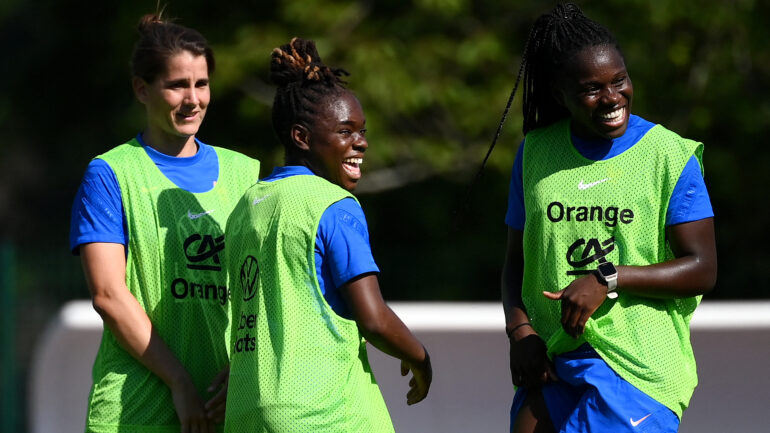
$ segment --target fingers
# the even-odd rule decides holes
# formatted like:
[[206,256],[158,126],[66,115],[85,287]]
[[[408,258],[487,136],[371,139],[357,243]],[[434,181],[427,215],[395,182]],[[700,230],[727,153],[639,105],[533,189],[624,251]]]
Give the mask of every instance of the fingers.
[[210,385],[207,390],[209,392],[213,392],[217,390],[222,385],[226,386],[229,378],[229,365],[221,371],[215,377]]
[[566,333],[574,338],[578,335],[577,328],[578,330],[578,325],[582,316],[582,310],[578,307],[574,305],[563,302],[562,305],[562,324],[564,329]]
[[547,298],[553,300],[557,300],[561,299],[564,290],[560,290],[556,292],[553,292],[543,291],[543,295]]
[[547,349],[544,341],[536,334],[532,334],[511,344],[510,363],[511,376],[513,384],[518,387],[525,387],[539,386],[550,380],[550,361],[547,355]]
[[428,385],[421,380],[418,380],[417,377],[413,377],[409,382],[410,388],[406,396],[408,405],[412,405],[418,403],[424,399],[427,395],[428,391]]
[[225,410],[226,406],[227,388],[223,386],[210,400],[205,403],[204,408],[206,412],[206,417],[210,420],[214,420],[215,422],[219,422],[223,421],[223,417]]
[[205,403],[204,407],[206,420],[208,420],[208,428],[213,432],[213,427],[210,423],[210,421],[220,423],[224,421],[224,416],[226,408],[226,402],[229,378],[229,366],[225,366],[215,377],[207,389],[208,392],[217,392],[214,396]]
[[401,364],[401,376],[406,376],[410,370],[409,365],[404,361],[402,361]]
[[562,319],[561,321],[564,329],[567,334],[574,338],[581,336],[584,332],[587,323],[592,314],[592,311],[573,303],[565,301],[567,300],[562,298]]
[[554,368],[553,364],[549,362],[547,366],[546,371],[548,378],[549,379],[553,381],[559,381],[559,379]]
[[[409,381],[409,386],[410,388],[406,396],[408,405],[412,405],[420,402],[427,396],[432,380],[432,366],[426,351],[426,357],[424,362],[409,368],[409,364],[402,363],[402,373],[408,372],[411,368],[412,373],[412,377]],[[404,365],[408,366],[406,370],[403,369]]]
[[211,421],[216,423],[220,423],[224,422],[226,407],[226,405],[224,401],[220,404],[209,409],[207,409],[206,414],[207,419]]

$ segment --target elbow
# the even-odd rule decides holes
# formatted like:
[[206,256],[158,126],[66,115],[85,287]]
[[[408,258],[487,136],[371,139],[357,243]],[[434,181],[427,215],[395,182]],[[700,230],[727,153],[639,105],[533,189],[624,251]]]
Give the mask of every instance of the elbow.
[[108,292],[104,291],[100,291],[100,293],[92,295],[92,305],[94,309],[100,316],[104,320],[108,319],[111,315],[111,312],[115,310],[115,305],[116,301],[114,297],[110,296]]
[[713,291],[716,285],[717,278],[717,274],[716,267],[704,273],[703,278],[702,286],[703,290],[702,294],[707,294]]
[[360,315],[356,320],[359,330],[366,340],[377,340],[388,332],[389,326],[387,318],[387,313],[381,311],[374,314]]
[[709,260],[698,262],[699,266],[697,268],[697,278],[693,278],[693,281],[697,286],[698,295],[704,295],[712,292],[716,285],[717,277],[717,265],[715,257],[713,260]]
[[373,319],[369,318],[369,319],[358,320],[357,323],[359,329],[362,335],[368,340],[376,340],[381,335],[385,334],[386,326],[380,321]]

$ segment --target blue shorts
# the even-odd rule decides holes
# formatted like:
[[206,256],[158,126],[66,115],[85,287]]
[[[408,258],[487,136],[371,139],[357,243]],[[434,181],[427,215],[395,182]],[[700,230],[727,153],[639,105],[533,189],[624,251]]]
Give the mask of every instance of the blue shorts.
[[[555,429],[559,433],[583,432],[676,433],[680,422],[677,415],[668,408],[647,395],[616,374],[596,352],[592,347],[586,344],[574,351],[554,357],[554,366],[559,380],[545,384],[542,390],[546,405]],[[519,388],[515,394],[511,410],[511,430],[518,413],[528,395],[525,388]]]

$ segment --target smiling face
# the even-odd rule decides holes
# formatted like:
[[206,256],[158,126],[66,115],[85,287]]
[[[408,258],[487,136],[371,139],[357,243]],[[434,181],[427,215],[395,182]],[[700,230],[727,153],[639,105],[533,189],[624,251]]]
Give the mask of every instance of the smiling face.
[[305,150],[303,160],[303,164],[309,167],[316,174],[349,191],[353,191],[361,177],[361,166],[368,143],[365,136],[366,131],[365,126],[366,120],[360,102],[350,91],[345,91],[338,95],[328,97],[320,103],[317,119],[309,130],[295,127],[293,134],[296,142]]
[[169,58],[166,64],[166,70],[149,83],[138,77],[134,77],[134,89],[138,99],[146,106],[148,124],[144,134],[145,141],[151,146],[162,152],[182,156],[188,156],[198,150],[193,140],[203,120],[210,100],[209,79],[206,57],[196,56],[186,50]]
[[633,87],[622,56],[614,46],[606,45],[587,47],[579,52],[568,61],[556,81],[554,92],[555,97],[571,114],[573,133],[583,138],[593,139],[598,138],[609,139],[618,138],[624,134],[628,124],[633,94]]

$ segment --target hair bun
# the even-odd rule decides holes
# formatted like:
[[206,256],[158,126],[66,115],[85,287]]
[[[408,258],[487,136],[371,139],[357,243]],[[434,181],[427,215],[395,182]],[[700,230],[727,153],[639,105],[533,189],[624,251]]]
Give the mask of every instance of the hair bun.
[[149,13],[151,14],[146,14],[141,17],[137,26],[139,33],[143,35],[149,32],[153,26],[166,24],[168,22],[164,19],[163,19],[160,13]]
[[284,87],[294,84],[322,83],[329,85],[344,83],[339,77],[348,73],[340,69],[333,69],[323,63],[315,45],[314,41],[295,37],[289,43],[274,49],[271,55],[270,79],[279,87]]

